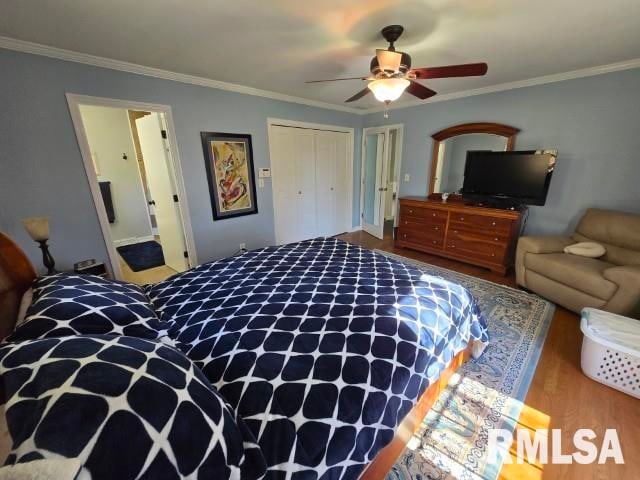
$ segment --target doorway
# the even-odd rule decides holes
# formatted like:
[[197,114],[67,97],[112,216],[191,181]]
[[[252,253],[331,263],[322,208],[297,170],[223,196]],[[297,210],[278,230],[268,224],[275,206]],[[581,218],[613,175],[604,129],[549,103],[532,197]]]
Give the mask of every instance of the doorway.
[[182,179],[176,175],[177,152],[170,136],[169,118],[166,110],[137,105],[114,105],[112,101],[85,101],[74,96],[69,102],[91,187],[115,278],[141,284],[154,283],[186,270],[192,265],[190,229],[185,228],[189,223],[185,215],[185,197],[180,188]]
[[361,180],[361,213],[362,229],[368,233],[380,239],[391,236],[397,223],[399,181],[401,166],[402,133],[403,125],[391,125],[393,126],[365,128],[363,134]]

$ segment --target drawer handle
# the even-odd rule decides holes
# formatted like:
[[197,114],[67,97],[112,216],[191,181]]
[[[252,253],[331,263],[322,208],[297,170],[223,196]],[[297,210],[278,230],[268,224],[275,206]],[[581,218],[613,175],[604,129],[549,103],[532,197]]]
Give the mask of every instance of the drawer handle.
[[437,244],[437,241],[435,240],[432,241],[433,244]]
[[497,237],[495,237],[494,240],[494,241],[498,242],[496,241],[499,241],[499,238]]
[[454,234],[458,234],[458,231],[456,230],[453,231]]
[[464,217],[460,217],[460,221],[464,221]]
[[407,234],[403,234],[403,238],[407,238]]
[[439,230],[439,227],[438,228],[437,226],[433,228],[437,231]]
[[450,245],[450,248],[455,248],[455,245],[451,244],[453,245]]
[[434,217],[437,215],[434,213],[432,213],[432,216]]
[[492,226],[496,226],[496,222],[494,222],[496,221],[492,222]]
[[491,253],[491,256],[494,257],[495,257],[495,253]]
[[403,223],[406,225],[409,223],[406,221]]
[[409,213],[413,213],[413,210],[411,209],[410,208]]

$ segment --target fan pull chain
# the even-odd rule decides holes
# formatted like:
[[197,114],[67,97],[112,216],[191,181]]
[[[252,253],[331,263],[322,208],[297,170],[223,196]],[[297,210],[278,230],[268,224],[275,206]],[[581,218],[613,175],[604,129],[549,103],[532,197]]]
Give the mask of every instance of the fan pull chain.
[[390,101],[386,100],[388,101],[383,102],[385,103],[385,108],[383,116],[386,119],[390,118],[389,117],[389,107]]

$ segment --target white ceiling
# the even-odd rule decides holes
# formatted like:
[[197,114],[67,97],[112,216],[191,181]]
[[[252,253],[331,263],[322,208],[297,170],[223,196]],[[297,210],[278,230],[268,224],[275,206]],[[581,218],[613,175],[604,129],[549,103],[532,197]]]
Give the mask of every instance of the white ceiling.
[[[385,25],[399,23],[407,29],[395,46],[411,54],[414,67],[485,61],[490,66],[486,77],[432,80],[425,84],[442,94],[456,92],[640,58],[640,0],[630,0],[311,0],[0,0],[0,35],[180,73],[198,76],[338,105],[365,85],[359,80],[322,84],[305,84],[304,80],[365,75],[375,47],[386,47],[378,31]],[[348,106],[364,109],[379,106],[370,95]],[[413,99],[406,93],[398,103]]]

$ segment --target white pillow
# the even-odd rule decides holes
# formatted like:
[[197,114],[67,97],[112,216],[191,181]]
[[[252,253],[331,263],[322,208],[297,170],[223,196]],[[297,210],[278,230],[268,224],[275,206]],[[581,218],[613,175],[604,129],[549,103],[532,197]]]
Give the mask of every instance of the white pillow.
[[33,288],[30,288],[26,291],[25,291],[22,297],[15,326],[16,328],[23,323],[25,319],[27,310],[31,304],[33,299]]
[[602,256],[606,253],[606,249],[600,244],[593,242],[582,242],[571,245],[564,247],[564,252],[570,254],[592,258],[597,258]]

